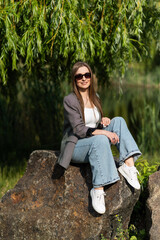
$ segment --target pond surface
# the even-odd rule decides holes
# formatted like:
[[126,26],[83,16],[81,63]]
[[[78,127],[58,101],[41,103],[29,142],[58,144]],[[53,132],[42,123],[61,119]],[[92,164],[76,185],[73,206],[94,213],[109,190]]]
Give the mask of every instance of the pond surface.
[[111,118],[117,116],[121,116],[125,119],[130,130],[136,140],[143,151],[148,152],[159,151],[159,143],[160,139],[159,135],[160,131],[160,89],[152,88],[144,88],[136,86],[129,87],[125,86],[122,90],[117,87],[115,85],[114,87],[106,88],[101,89],[100,94],[102,100],[103,110],[105,115]]
[[[41,89],[31,95],[29,87],[28,93],[27,90],[21,99],[21,101],[16,100],[15,102],[11,101],[8,105],[8,99],[1,95],[0,96],[0,145],[1,163],[18,161],[24,158],[28,158],[29,154],[36,149],[53,149],[51,150],[59,149],[63,126],[63,110],[62,101],[63,95],[57,103],[54,99],[54,95],[50,88],[49,92],[43,94],[39,92]],[[98,92],[101,98],[104,115],[110,118],[117,116],[121,116],[125,119],[130,130],[142,152],[148,152],[153,153],[159,151],[160,141],[160,89],[150,88],[144,88],[132,86],[128,87],[126,86],[121,89],[116,86],[100,88]],[[44,88],[42,85],[42,91]]]

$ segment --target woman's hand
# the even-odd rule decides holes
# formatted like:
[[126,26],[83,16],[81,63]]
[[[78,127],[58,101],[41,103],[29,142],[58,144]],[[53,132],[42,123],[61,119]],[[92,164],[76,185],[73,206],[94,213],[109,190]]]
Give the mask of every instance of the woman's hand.
[[117,134],[113,132],[107,131],[105,131],[105,135],[108,137],[112,144],[120,143],[119,142],[119,138]]
[[109,125],[111,121],[110,118],[104,117],[101,119],[101,125],[102,123],[104,127],[108,126]]
[[108,131],[103,129],[97,129],[91,134],[96,135],[105,135],[107,138],[108,136],[108,138],[111,142],[111,143],[115,145],[117,143],[119,143],[119,138],[117,134],[113,132]]

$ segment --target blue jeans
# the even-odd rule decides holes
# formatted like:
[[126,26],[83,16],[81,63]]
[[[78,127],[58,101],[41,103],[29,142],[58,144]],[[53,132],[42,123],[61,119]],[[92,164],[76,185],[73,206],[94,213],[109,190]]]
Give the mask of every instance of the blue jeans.
[[[79,163],[90,163],[92,174],[92,181],[93,187],[99,187],[107,185],[115,182],[120,179],[118,173],[116,165],[112,154],[111,147],[111,143],[109,139],[104,135],[97,135],[83,139],[79,139],[75,146],[74,151],[72,157],[72,162]],[[135,162],[141,154],[136,143],[128,129],[125,120],[121,117],[116,117],[111,120],[111,122],[108,127],[104,127],[105,130],[116,133],[119,137],[119,143],[116,144],[116,146],[119,151],[119,165],[122,165],[125,160],[130,157],[133,156]]]

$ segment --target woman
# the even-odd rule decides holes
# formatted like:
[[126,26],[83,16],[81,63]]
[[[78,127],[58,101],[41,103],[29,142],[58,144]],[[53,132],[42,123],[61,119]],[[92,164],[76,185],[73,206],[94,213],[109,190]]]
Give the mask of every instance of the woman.
[[[56,172],[61,176],[68,167],[71,160],[77,163],[90,163],[92,172],[92,179],[93,187],[90,192],[93,207],[98,213],[103,214],[105,211],[104,190],[104,186],[115,182],[119,180],[118,170],[123,175],[131,186],[137,189],[141,189],[137,177],[138,172],[134,165],[134,163],[141,154],[135,142],[128,129],[124,119],[120,117],[116,117],[111,120],[107,117],[103,117],[102,107],[101,106],[99,97],[96,95],[93,84],[93,75],[90,66],[84,62],[78,62],[73,66],[72,73],[73,92],[64,98],[64,134],[61,145],[61,152],[53,173],[53,178],[55,178],[55,174]],[[111,150],[111,144],[115,144],[120,153],[119,160],[119,167],[117,172],[117,170]]]

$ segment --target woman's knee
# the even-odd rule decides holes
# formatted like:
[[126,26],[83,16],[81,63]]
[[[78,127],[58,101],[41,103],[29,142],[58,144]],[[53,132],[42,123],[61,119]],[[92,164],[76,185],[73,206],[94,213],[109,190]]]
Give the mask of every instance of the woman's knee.
[[99,145],[102,146],[110,145],[110,143],[108,137],[104,135],[97,135],[93,137],[93,144]]
[[126,123],[125,119],[122,117],[119,116],[115,117],[111,120],[114,120],[115,122]]

